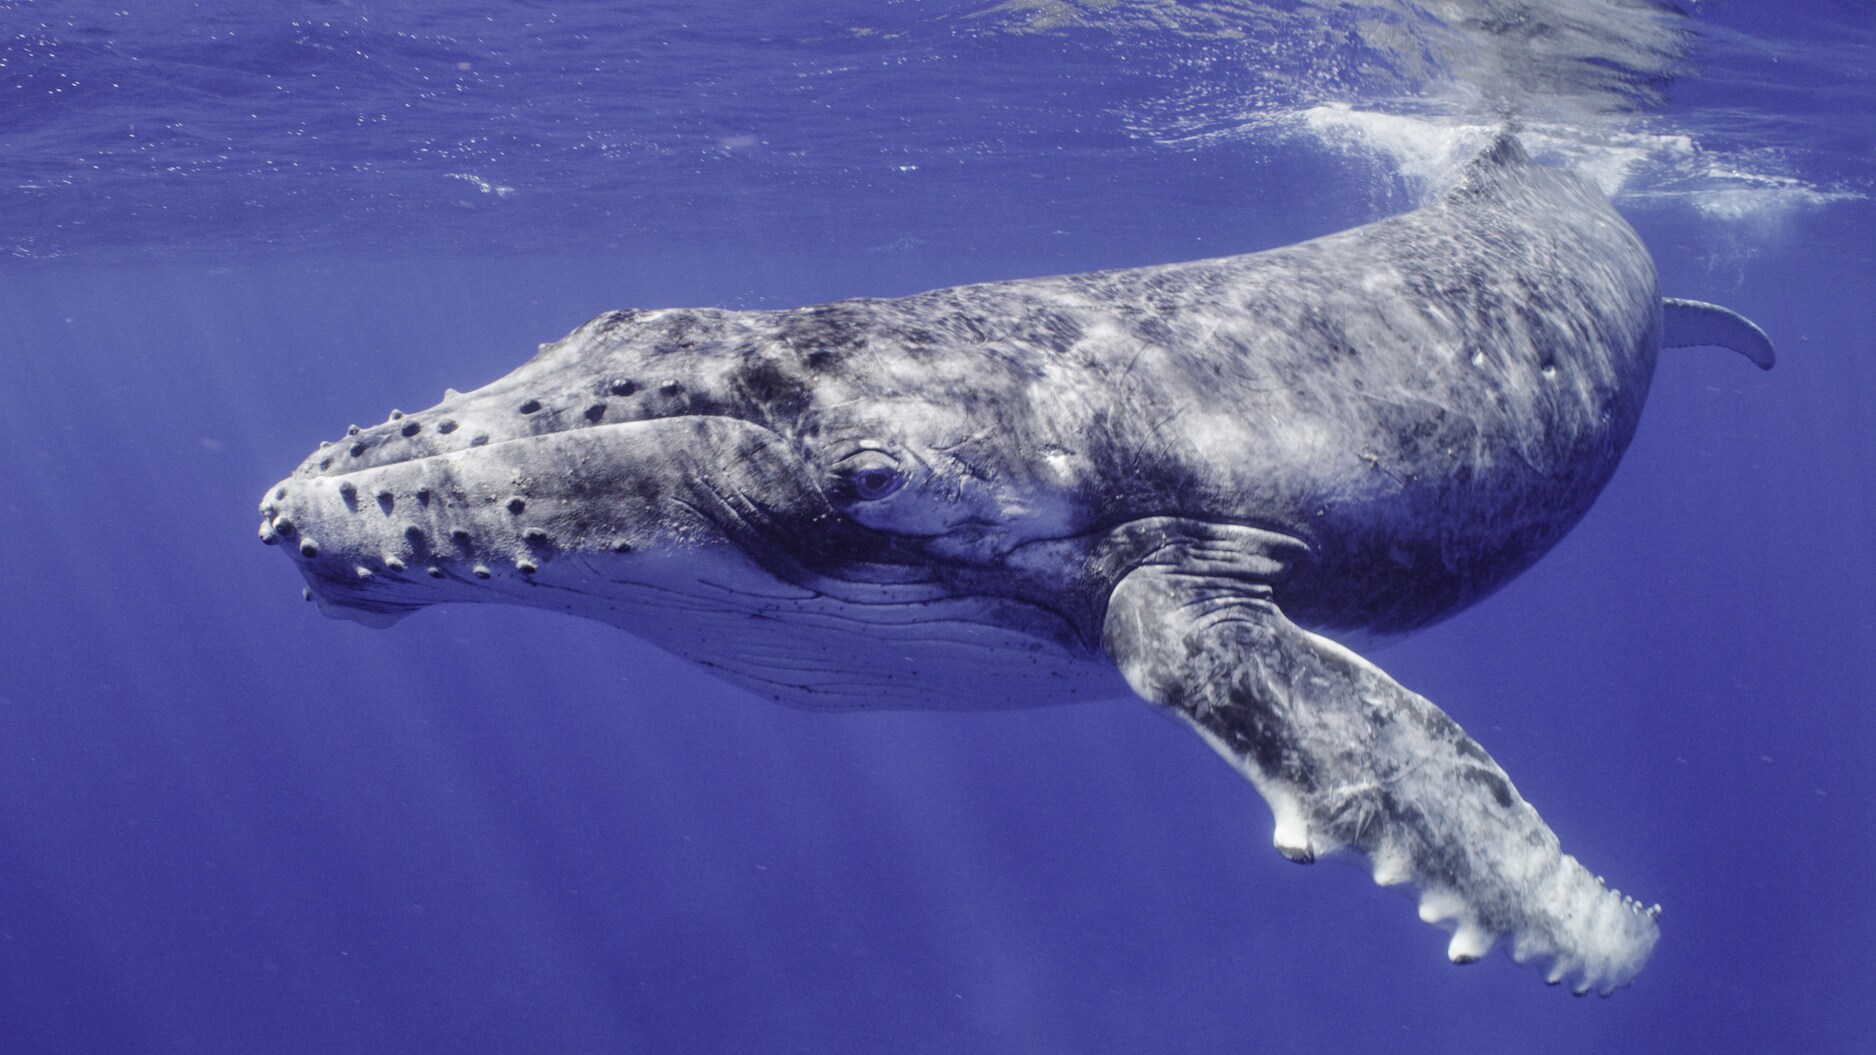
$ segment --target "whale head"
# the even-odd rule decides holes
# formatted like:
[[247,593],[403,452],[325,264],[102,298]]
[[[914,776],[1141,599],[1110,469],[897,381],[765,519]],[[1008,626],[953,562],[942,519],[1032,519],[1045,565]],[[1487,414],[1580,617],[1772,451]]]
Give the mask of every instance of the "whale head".
[[1034,368],[981,348],[981,334],[952,334],[888,301],[857,301],[790,311],[661,310],[611,312],[592,320],[495,383],[326,443],[263,498],[261,538],[290,554],[321,612],[379,627],[439,602],[506,602],[548,608],[609,622],[784,703],[819,707],[1024,705],[1114,688],[1091,664],[1099,620],[1089,591],[1059,573],[1094,517],[1068,448],[1050,437],[1076,427],[1031,410],[1071,402],[1037,398]]

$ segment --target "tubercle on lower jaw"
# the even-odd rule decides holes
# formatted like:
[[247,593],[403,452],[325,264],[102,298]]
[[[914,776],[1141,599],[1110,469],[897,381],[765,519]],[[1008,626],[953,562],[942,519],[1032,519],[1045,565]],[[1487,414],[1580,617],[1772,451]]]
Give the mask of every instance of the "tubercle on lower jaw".
[[[590,551],[619,555],[632,553],[636,546],[621,534],[598,538],[562,538],[543,524],[521,522],[528,510],[528,500],[520,494],[490,500],[490,507],[500,509],[515,522],[500,529],[477,531],[462,524],[428,528],[407,520],[400,531],[384,531],[384,525],[338,532],[349,544],[336,553],[325,553],[319,541],[304,531],[281,506],[292,496],[292,483],[278,485],[261,504],[260,542],[271,546],[292,539],[295,551],[315,575],[330,582],[349,582],[362,588],[383,578],[395,582],[416,583],[417,567],[428,577],[489,580],[497,575],[495,568],[505,564],[526,581],[553,559],[569,551]],[[390,519],[404,496],[427,508],[428,489],[419,488],[402,497],[388,487],[375,490],[377,513],[357,501],[359,490],[349,481],[342,481],[335,486],[348,516],[367,518],[378,514]],[[376,551],[356,544],[357,535],[385,534],[385,544]]]

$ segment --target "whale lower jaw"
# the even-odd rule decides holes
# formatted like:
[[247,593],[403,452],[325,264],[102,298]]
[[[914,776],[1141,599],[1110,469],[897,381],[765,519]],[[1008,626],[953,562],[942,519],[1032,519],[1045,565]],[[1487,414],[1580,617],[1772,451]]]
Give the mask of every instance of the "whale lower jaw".
[[727,542],[673,556],[644,553],[569,556],[530,572],[480,565],[487,577],[448,572],[440,580],[410,569],[377,572],[367,580],[330,579],[305,567],[308,596],[326,616],[376,628],[388,627],[419,609],[441,603],[506,603],[557,611],[615,626],[757,695],[797,708],[812,710],[1001,710],[1126,697],[1131,692],[1109,664],[1053,635],[1012,628],[1025,622],[1047,631],[1047,612],[1016,612],[1017,604],[1001,598],[939,597],[923,584],[827,584],[824,590],[774,580]]
[[[801,549],[841,547],[838,521],[817,519],[804,547],[747,530],[765,511],[732,509],[710,489],[710,466],[762,458],[765,430],[724,419],[675,419],[591,427],[333,473],[302,472],[271,489],[262,504],[261,539],[289,550],[322,614],[372,627],[386,627],[420,608],[445,603],[510,603],[564,612],[617,626],[750,690],[791,705],[817,709],[1000,709],[1124,695],[1128,689],[1060,616],[1040,606],[1005,597],[961,593],[916,567],[802,554]],[[761,477],[777,492],[774,502],[819,500],[779,456]],[[743,547],[750,541],[774,547],[757,553]],[[712,455],[727,447],[738,457]]]

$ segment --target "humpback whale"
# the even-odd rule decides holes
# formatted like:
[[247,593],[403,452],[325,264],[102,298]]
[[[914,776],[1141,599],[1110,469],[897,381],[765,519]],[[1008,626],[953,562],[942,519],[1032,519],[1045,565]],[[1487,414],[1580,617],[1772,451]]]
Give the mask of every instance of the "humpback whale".
[[1272,809],[1276,850],[1304,864],[1338,851],[1363,857],[1378,883],[1417,887],[1421,919],[1447,928],[1452,962],[1475,962],[1496,945],[1581,993],[1628,983],[1657,943],[1659,910],[1616,892],[1572,857],[1487,751],[1433,703],[1399,684],[1354,649],[1423,627],[1478,601],[1534,562],[1584,516],[1632,438],[1660,347],[1723,345],[1769,368],[1772,345],[1753,324],[1716,305],[1662,299],[1650,254],[1599,191],[1570,174],[1538,165],[1507,135],[1472,160],[1452,189],[1417,210],[1299,244],[1222,259],[948,288],[895,299],[854,299],[790,310],[633,309],[602,314],[489,385],[326,443],[262,499],[260,537],[288,553],[322,612],[379,626],[437,602],[509,602],[610,622],[754,692],[801,707],[1027,707],[1133,694],[1176,716],[1249,780]]

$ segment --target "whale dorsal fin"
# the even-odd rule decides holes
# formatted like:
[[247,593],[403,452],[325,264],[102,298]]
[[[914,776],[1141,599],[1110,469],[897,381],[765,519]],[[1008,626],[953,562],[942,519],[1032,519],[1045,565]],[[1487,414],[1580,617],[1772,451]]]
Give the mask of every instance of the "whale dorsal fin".
[[1459,170],[1456,180],[1442,194],[1436,195],[1450,201],[1460,201],[1491,195],[1517,179],[1519,175],[1537,167],[1523,147],[1514,130],[1506,129],[1496,134],[1488,144]]
[[1663,298],[1664,334],[1661,343],[1663,347],[1684,347],[1707,346],[1728,348],[1745,356],[1762,369],[1771,369],[1775,361],[1774,350],[1769,338],[1761,328],[1741,315],[1721,306],[1694,300]]

